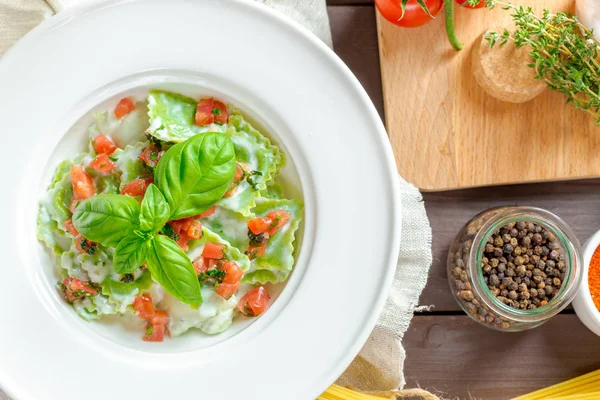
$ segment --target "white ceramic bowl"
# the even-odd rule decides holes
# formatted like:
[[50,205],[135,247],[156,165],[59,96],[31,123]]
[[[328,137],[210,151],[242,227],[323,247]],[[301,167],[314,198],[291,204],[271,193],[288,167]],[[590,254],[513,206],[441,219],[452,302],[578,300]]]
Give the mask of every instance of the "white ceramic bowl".
[[583,262],[582,269],[583,277],[579,291],[576,297],[572,303],[577,315],[580,319],[591,331],[600,336],[600,312],[596,307],[592,299],[589,288],[588,283],[589,264],[595,251],[600,245],[600,231],[598,231],[584,244],[583,251]]
[[[75,400],[84,395],[87,400],[143,398],[147,400],[181,398],[286,400],[315,398],[339,377],[366,341],[384,305],[396,266],[400,236],[400,201],[395,162],[381,119],[357,80],[335,54],[307,30],[254,1],[230,0],[109,0],[69,9],[46,21],[23,38],[0,58],[0,114],[5,152],[0,161],[3,194],[0,198],[0,218],[8,227],[0,232],[0,302],[3,306],[0,327],[0,387],[17,400],[50,399]],[[260,121],[286,151],[297,170],[305,203],[305,232],[295,271],[280,295],[265,314],[230,337],[202,338],[195,334],[154,347],[79,319],[57,294],[46,272],[50,266],[35,235],[39,193],[47,183],[47,174],[54,157],[68,151],[71,128],[97,106],[115,101],[121,94],[156,86],[174,89],[174,85],[184,85],[196,95],[214,93],[241,106]]]

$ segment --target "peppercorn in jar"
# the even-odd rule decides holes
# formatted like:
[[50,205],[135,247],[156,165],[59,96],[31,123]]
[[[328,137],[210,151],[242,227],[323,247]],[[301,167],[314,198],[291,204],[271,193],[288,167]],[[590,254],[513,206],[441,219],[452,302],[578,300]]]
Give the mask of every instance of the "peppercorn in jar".
[[475,320],[491,328],[504,331],[520,331],[538,326],[565,308],[574,298],[581,280],[580,266],[581,254],[580,244],[571,229],[560,218],[545,210],[528,207],[502,207],[488,210],[477,215],[461,229],[451,246],[448,257],[448,276],[451,288],[462,309]]

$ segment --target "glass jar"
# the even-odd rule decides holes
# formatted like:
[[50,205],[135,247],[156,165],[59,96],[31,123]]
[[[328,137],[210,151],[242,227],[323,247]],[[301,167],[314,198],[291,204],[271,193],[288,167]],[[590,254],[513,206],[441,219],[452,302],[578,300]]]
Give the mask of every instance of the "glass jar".
[[[540,208],[511,206],[490,209],[477,215],[460,230],[450,248],[447,264],[447,273],[451,289],[461,308],[472,318],[490,328],[503,331],[520,331],[537,327],[562,310],[574,299],[582,278],[581,267],[581,246],[575,235],[568,225],[554,214]],[[508,301],[505,296],[498,298],[498,291],[502,286],[488,286],[483,272],[484,264],[489,266],[488,259],[483,257],[486,245],[490,246],[492,235],[499,233],[503,227],[514,225],[520,221],[531,222],[542,227],[547,235],[553,235],[553,246],[558,246],[559,254],[564,260],[564,264],[560,289],[552,293],[552,299],[534,309],[523,309],[512,307],[501,300]],[[524,307],[528,301],[523,301]],[[496,296],[492,291],[496,290]]]

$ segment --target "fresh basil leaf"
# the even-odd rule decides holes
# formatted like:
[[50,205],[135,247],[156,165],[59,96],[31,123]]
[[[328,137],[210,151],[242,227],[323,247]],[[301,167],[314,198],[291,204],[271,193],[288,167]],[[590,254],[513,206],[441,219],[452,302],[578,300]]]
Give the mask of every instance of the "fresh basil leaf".
[[134,233],[132,233],[121,240],[116,247],[113,257],[114,271],[120,274],[124,274],[131,273],[141,266],[144,262],[148,249],[145,245],[146,239]]
[[169,293],[184,303],[192,305],[198,305],[202,303],[202,298],[199,281],[190,260],[176,242],[169,238],[163,235],[157,235],[151,240],[145,243],[148,250],[146,258],[146,264],[154,279]]
[[79,202],[74,212],[72,220],[75,227],[86,239],[97,242],[109,247],[115,247],[123,238],[139,228],[139,223],[140,205],[134,198],[126,196],[113,194],[100,194]]
[[153,234],[159,231],[165,224],[168,220],[170,212],[169,206],[164,197],[156,185],[152,184],[148,187],[141,204],[140,223],[140,228],[142,231],[149,232]]
[[223,196],[232,183],[235,172],[235,153],[232,141],[224,134],[212,132],[195,136],[170,148],[163,156],[156,167],[155,179],[171,210],[170,219],[180,219],[196,215],[205,211]]

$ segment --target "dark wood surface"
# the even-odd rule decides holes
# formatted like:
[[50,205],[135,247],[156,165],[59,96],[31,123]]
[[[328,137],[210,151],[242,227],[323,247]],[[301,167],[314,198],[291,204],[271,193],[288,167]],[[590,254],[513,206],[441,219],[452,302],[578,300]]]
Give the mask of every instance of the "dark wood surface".
[[[587,180],[484,188],[423,194],[433,233],[433,264],[430,271],[428,284],[421,297],[420,304],[433,305],[432,312],[416,315],[404,339],[407,355],[405,373],[409,387],[419,386],[440,393],[446,398],[473,399],[505,399],[532,391],[600,368],[600,339],[585,328],[570,309],[539,328],[521,333],[502,333],[493,331],[479,325],[463,314],[449,290],[445,270],[447,250],[458,229],[479,211],[495,206],[516,204],[542,207],[559,215],[573,228],[582,243],[600,227],[600,180]],[[362,83],[382,116],[384,115],[374,7],[372,0],[328,0],[335,50]],[[509,162],[505,168],[519,168]]]

